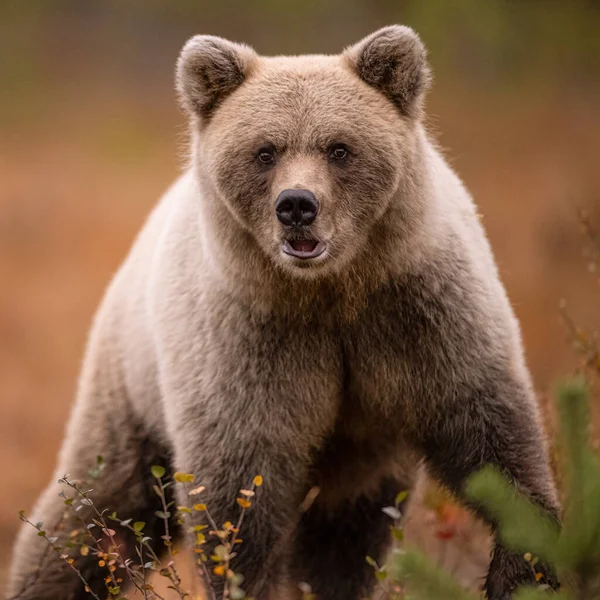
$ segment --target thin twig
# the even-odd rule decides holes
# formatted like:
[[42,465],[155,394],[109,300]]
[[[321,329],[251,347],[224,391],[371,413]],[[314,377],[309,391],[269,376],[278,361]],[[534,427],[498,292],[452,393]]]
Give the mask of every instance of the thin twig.
[[[49,544],[52,549],[58,553],[60,558],[76,573],[86,589],[96,600],[100,600],[99,596],[93,591],[90,585],[80,572],[74,565],[73,559],[69,557],[64,558],[66,555],[60,553],[61,549],[53,544],[44,531],[44,535],[39,535]],[[21,515],[22,520],[32,526],[41,533],[43,532],[25,516]]]
[[117,556],[126,572],[128,577],[134,585],[139,591],[143,591],[135,579],[135,574],[130,568],[126,560],[123,556],[120,550],[120,546],[115,539],[111,529],[106,522],[102,513],[97,508],[91,499],[88,497],[87,492],[82,492],[77,485],[77,484],[70,481],[65,477],[60,480],[73,489],[88,502],[90,506],[97,516],[103,528],[103,532],[108,536]]
[[158,477],[157,480],[159,484],[160,493],[159,495],[163,510],[163,519],[165,531],[165,537],[163,538],[167,547],[169,556],[169,562],[167,566],[172,575],[171,580],[174,585],[176,591],[182,600],[189,594],[180,588],[181,580],[174,566],[172,547],[172,539],[170,535],[168,520],[168,507],[166,501],[165,488],[162,481],[162,478]]

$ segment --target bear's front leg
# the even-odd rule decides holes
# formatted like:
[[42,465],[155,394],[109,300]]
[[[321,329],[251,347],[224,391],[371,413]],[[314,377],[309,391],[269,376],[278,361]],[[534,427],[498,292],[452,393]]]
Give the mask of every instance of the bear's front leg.
[[[300,512],[299,508],[308,490],[310,467],[327,434],[333,429],[339,406],[341,379],[340,354],[334,339],[324,328],[309,331],[300,324],[279,324],[275,318],[258,324],[254,318],[236,313],[236,318],[226,318],[210,323],[211,333],[205,335],[208,350],[192,363],[170,362],[165,381],[165,401],[168,405],[170,436],[175,445],[174,468],[195,475],[194,485],[206,486],[202,494],[188,497],[185,489],[179,489],[181,504],[204,503],[219,529],[227,520],[235,524],[241,509],[236,500],[241,489],[250,487],[254,477],[261,474],[263,481],[245,515],[230,569],[244,576],[243,588],[248,596],[263,600],[281,580],[280,574]],[[215,564],[209,560],[210,575],[218,597],[222,594],[223,576],[212,571]],[[207,556],[218,542],[214,536],[206,535]],[[209,524],[206,514],[193,511],[198,524]],[[214,340],[230,340],[226,344]]]
[[[224,541],[209,532],[216,526],[220,530],[227,521],[235,525],[239,523],[242,509],[235,499],[240,498],[250,501],[251,506],[245,509],[239,532],[235,536],[238,541],[230,551],[236,553],[229,563],[229,568],[235,573],[243,576],[242,587],[248,596],[261,600],[270,597],[280,597],[276,591],[284,582],[291,540],[301,514],[300,506],[306,494],[308,475],[308,454],[306,445],[299,443],[300,448],[282,447],[280,438],[276,441],[257,432],[252,439],[244,437],[232,441],[229,452],[212,454],[207,447],[205,458],[185,459],[186,471],[198,473],[197,481],[207,488],[198,496],[186,497],[191,486],[179,486],[179,501],[191,505],[198,502],[206,504],[207,512],[192,511],[193,525],[208,525],[204,531],[206,542],[200,547],[208,557],[205,570],[198,572],[203,578],[208,572],[211,586],[217,598],[222,598],[226,574],[215,569],[219,564],[209,557],[219,553],[214,549]],[[258,473],[262,478],[262,485],[254,489],[255,495],[249,499],[240,493],[240,489],[252,488],[252,482]],[[191,531],[190,546],[196,544],[196,534]],[[227,431],[221,430],[222,435],[227,436]]]
[[[445,407],[432,422],[423,440],[426,459],[433,474],[458,495],[462,494],[466,478],[487,464],[494,465],[537,504],[554,518],[558,518],[559,506],[533,396],[527,384],[518,380],[509,372],[502,374],[496,369],[484,386],[473,386],[454,393],[453,398],[447,398]],[[496,543],[487,579],[484,588],[489,600],[508,600],[518,585],[535,583],[533,570],[520,553],[513,552]],[[545,583],[556,589],[558,585],[552,569],[543,569]],[[486,518],[486,513],[481,511],[482,518]]]

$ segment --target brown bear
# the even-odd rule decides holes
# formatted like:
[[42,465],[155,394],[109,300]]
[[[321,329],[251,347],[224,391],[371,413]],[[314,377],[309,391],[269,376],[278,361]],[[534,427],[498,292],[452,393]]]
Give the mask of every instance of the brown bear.
[[[423,103],[431,78],[423,44],[410,28],[391,25],[334,56],[259,57],[250,47],[201,34],[184,46],[177,67],[177,90],[191,123],[190,166],[154,210],[106,294],[92,329],[75,406],[53,480],[35,507],[35,517],[50,526],[65,510],[56,477],[83,478],[97,454],[104,455],[107,468],[93,488],[96,505],[148,523],[147,529],[160,543],[150,465],[159,463],[194,475],[206,487],[203,498],[219,523],[231,517],[237,492],[259,474],[265,478],[259,499],[247,513],[234,570],[243,574],[245,592],[257,599],[301,596],[297,582],[307,582],[319,600],[357,600],[371,593],[375,576],[365,557],[383,560],[389,543],[389,518],[380,510],[413,483],[419,463],[459,496],[466,477],[487,463],[494,465],[551,515],[557,516],[558,504],[519,331],[471,197],[431,141],[423,125]],[[32,528],[23,527],[16,546],[9,594],[40,600],[85,597],[83,583],[44,544]],[[485,588],[491,600],[506,599],[518,583],[533,581],[530,567],[521,557],[496,544]],[[98,594],[106,595],[98,562],[91,554],[76,563]],[[310,488],[321,491],[305,513],[298,508]]]

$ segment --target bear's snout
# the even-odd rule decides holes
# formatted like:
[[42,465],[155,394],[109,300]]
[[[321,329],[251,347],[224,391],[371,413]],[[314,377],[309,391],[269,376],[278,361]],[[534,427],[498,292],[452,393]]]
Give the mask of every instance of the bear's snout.
[[298,227],[307,226],[313,223],[318,213],[319,207],[319,203],[313,192],[303,189],[286,189],[280,193],[275,204],[275,212],[278,219],[284,226]]

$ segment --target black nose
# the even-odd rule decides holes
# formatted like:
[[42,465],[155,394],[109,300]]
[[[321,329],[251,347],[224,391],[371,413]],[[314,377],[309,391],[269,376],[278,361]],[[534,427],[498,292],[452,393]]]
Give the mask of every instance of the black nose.
[[275,210],[278,220],[283,224],[287,226],[303,226],[310,225],[315,219],[317,215],[319,207],[319,203],[315,196],[311,191],[302,189],[288,189],[281,192],[275,204]]

